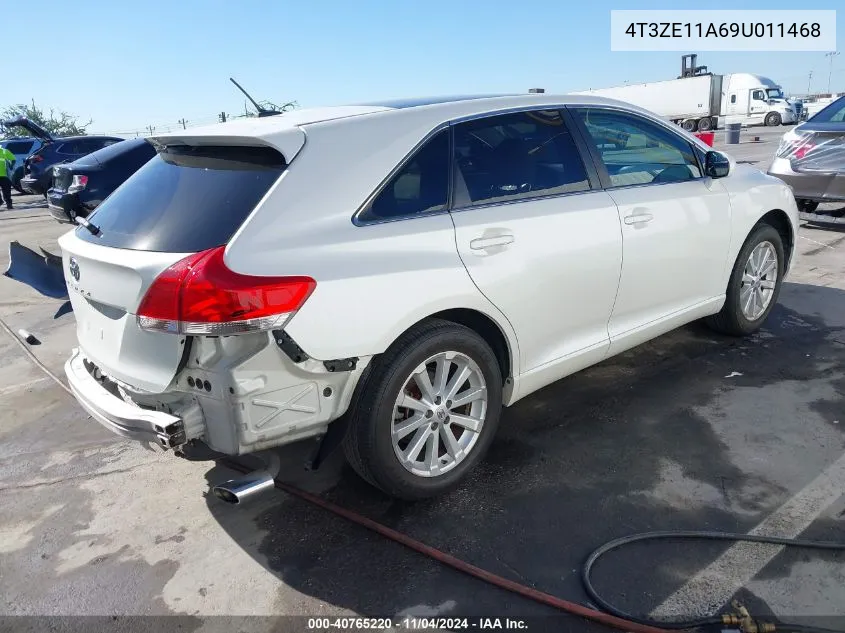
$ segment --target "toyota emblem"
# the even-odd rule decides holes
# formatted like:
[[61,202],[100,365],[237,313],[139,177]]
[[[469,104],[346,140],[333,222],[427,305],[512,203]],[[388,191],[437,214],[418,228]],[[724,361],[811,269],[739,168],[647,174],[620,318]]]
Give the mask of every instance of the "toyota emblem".
[[74,257],[71,257],[69,263],[69,269],[70,273],[74,280],[79,281],[80,277],[80,271],[78,263]]

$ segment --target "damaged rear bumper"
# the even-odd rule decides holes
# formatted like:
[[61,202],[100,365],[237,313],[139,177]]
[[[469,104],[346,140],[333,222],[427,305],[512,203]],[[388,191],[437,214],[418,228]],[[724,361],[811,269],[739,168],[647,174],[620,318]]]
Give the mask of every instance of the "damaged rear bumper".
[[86,369],[83,354],[76,348],[71,357],[65,364],[65,370],[70,388],[80,405],[98,422],[117,435],[142,442],[153,443],[165,449],[176,447],[186,442],[185,421],[181,418],[162,411],[144,409],[124,401],[111,393]]
[[329,424],[341,417],[349,405],[357,384],[371,357],[322,362],[300,354],[294,361],[267,333],[217,338],[196,337],[187,363],[163,393],[142,392],[127,384],[112,379],[106,371],[86,358],[84,350],[76,349],[65,365],[68,382],[80,405],[100,423],[117,435],[166,448],[178,448],[194,440],[200,441],[218,454],[237,455],[254,453],[326,434]]

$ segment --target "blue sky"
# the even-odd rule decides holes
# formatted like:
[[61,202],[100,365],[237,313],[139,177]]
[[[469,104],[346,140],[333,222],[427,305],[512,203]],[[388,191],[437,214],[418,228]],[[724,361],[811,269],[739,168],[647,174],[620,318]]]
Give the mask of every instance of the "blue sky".
[[[52,8],[49,25],[36,28],[3,28],[4,50],[14,51],[20,66],[7,63],[0,105],[30,101],[92,119],[91,132],[126,132],[154,124],[161,130],[184,117],[190,122],[210,121],[219,111],[243,112],[244,100],[227,79],[231,75],[258,98],[280,102],[295,100],[303,107],[407,96],[525,91],[534,86],[557,92],[671,78],[678,74],[681,53],[613,53],[609,48],[610,9],[696,8],[700,3],[582,1],[520,2],[500,0],[366,0],[355,2],[336,0],[206,0],[152,0],[132,4],[97,0],[77,0],[63,13],[68,20],[53,34],[61,13]],[[826,90],[829,64],[823,53],[703,53],[698,58],[714,72],[752,72],[772,77],[789,91],[806,91],[809,71],[813,71],[813,90]],[[835,58],[832,89],[845,92],[845,8],[840,1],[816,0],[804,8],[838,9],[838,45],[843,54]],[[743,2],[741,8],[796,9],[795,1]],[[740,8],[735,2],[720,6]]]

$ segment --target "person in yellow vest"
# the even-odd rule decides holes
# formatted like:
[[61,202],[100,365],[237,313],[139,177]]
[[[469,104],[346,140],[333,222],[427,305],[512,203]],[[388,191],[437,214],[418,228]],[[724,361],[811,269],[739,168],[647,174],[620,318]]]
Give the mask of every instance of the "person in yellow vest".
[[9,175],[10,171],[14,166],[16,159],[15,155],[5,148],[0,148],[0,190],[2,190],[2,197],[6,204],[7,209],[11,210],[13,208],[12,201],[12,195],[11,191],[12,185]]

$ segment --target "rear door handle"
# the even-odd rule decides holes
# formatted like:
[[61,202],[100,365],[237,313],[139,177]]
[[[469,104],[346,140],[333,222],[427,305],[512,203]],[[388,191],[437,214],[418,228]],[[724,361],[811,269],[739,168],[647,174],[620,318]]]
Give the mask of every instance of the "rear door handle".
[[653,220],[654,216],[648,213],[640,213],[627,216],[624,219],[624,224],[631,225],[643,223],[647,223]]
[[470,248],[473,250],[484,250],[498,246],[504,246],[514,242],[515,239],[513,235],[509,234],[496,236],[477,238],[470,241]]

